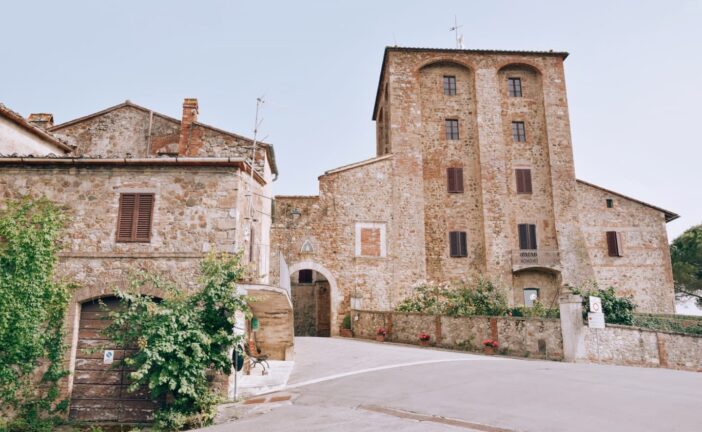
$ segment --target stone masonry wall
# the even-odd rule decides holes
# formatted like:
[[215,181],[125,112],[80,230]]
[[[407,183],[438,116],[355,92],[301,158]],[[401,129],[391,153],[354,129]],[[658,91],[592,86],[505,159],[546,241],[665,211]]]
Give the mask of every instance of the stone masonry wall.
[[384,327],[388,332],[386,341],[419,344],[418,335],[421,331],[431,335],[431,344],[439,347],[472,351],[483,351],[482,340],[489,339],[497,340],[500,345],[499,352],[508,355],[560,360],[563,356],[562,339],[559,319],[522,318],[504,317],[454,317],[426,315],[418,313],[386,312],[352,310],[352,325],[355,337],[367,339],[375,339],[377,327]]

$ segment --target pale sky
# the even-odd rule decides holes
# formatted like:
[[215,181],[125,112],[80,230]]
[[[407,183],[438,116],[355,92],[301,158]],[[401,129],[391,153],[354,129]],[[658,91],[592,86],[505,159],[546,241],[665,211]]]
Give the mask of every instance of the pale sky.
[[702,221],[702,74],[702,1],[563,1],[439,0],[349,1],[36,1],[5,1],[0,12],[0,25],[4,38],[0,59],[0,102],[25,115],[34,112],[52,112],[59,123],[129,100],[179,119],[183,97],[199,98],[201,121],[250,137],[252,131],[256,97],[266,95],[261,132],[274,145],[281,174],[274,187],[277,194],[317,194],[317,177],[326,170],[374,156],[375,130],[371,115],[384,47],[388,45],[454,48],[454,35],[448,30],[457,15],[467,48],[490,49],[563,50],[571,53],[565,64],[577,177],[681,214],[682,218],[667,225],[671,240],[685,229]]

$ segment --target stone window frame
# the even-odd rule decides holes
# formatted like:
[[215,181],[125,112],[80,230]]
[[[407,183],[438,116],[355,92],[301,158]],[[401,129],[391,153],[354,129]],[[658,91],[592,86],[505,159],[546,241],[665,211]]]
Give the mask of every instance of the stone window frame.
[[[385,258],[387,255],[387,244],[386,225],[385,223],[369,222],[357,222],[355,225],[355,242],[354,253],[355,257],[372,258]],[[380,229],[380,252],[379,256],[361,255],[362,248],[361,241],[361,233],[363,228],[372,229]]]

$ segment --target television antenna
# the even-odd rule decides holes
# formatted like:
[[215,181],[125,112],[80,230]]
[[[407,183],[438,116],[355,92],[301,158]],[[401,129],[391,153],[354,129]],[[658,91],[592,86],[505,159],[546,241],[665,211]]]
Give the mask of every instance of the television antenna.
[[449,31],[455,32],[455,36],[456,48],[459,49],[464,49],[463,38],[463,34],[459,33],[459,29],[460,29],[464,26],[458,24],[456,15],[454,15],[454,26],[449,29]]

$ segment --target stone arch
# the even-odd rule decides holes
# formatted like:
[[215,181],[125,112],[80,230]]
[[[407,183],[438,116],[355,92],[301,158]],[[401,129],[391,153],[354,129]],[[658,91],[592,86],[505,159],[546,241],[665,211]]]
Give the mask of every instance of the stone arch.
[[419,65],[416,71],[420,71],[428,67],[437,66],[450,66],[462,68],[467,69],[471,74],[474,70],[472,65],[450,58],[439,57],[430,59]]
[[338,312],[339,304],[343,302],[343,293],[340,292],[336,279],[331,271],[322,265],[310,260],[305,260],[293,264],[289,266],[289,274],[292,275],[300,270],[309,269],[313,270],[323,275],[328,280],[331,300],[330,314],[331,326],[330,332],[332,336],[338,335],[339,330],[337,325],[333,325],[338,322]]
[[[69,304],[66,320],[66,342],[69,348],[69,372],[67,386],[69,396],[71,395],[73,387],[79,334],[79,324],[81,316],[81,308],[83,304],[98,299],[114,296],[114,288],[87,286],[74,291]],[[166,294],[162,291],[148,286],[140,290],[141,295],[142,294],[160,298],[164,298]]]
[[534,64],[528,62],[522,61],[517,62],[513,61],[506,61],[506,62],[499,64],[497,68],[499,74],[506,69],[511,69],[509,68],[518,69],[523,69],[528,70],[538,75],[538,76],[542,76],[543,74],[540,67]]

